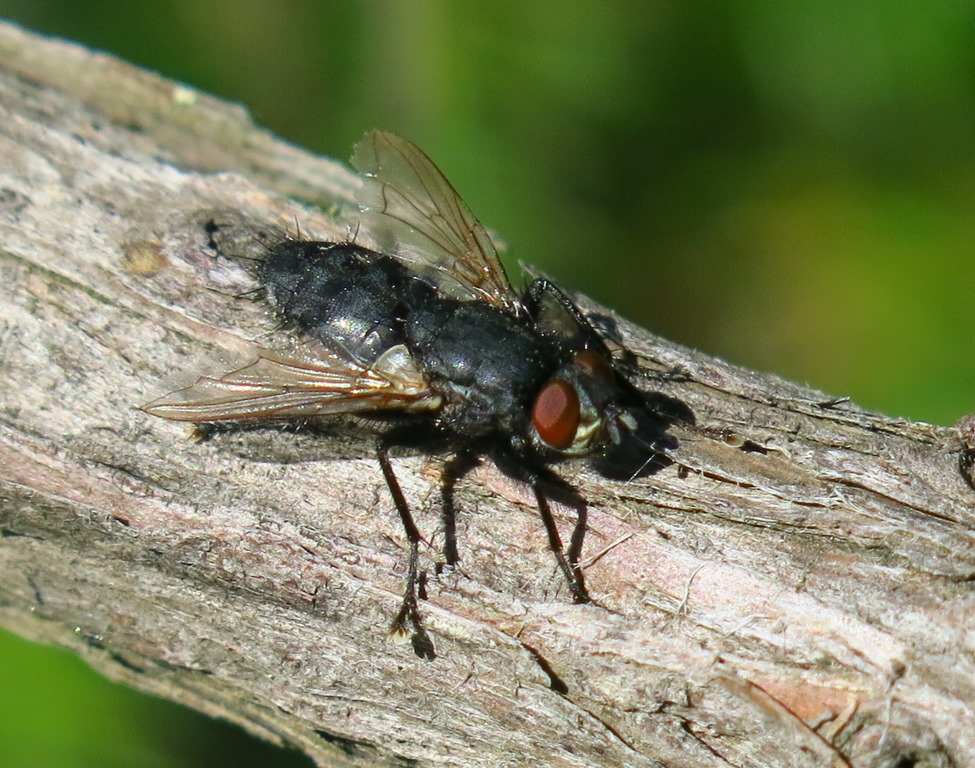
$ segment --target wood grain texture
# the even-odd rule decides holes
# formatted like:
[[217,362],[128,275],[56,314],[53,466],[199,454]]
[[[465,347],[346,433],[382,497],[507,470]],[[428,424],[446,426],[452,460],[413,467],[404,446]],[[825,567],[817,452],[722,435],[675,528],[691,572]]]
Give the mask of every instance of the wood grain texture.
[[[342,238],[355,221],[349,201],[358,181],[344,166],[285,145],[252,125],[244,111],[112,59],[0,25],[0,624],[26,637],[73,648],[105,675],[232,721],[270,739],[295,744],[322,765],[771,766],[975,766],[975,492],[966,480],[972,431],[892,420],[812,390],[678,347],[619,319],[617,340],[634,353],[645,372],[635,384],[687,404],[696,423],[672,426],[672,464],[630,481],[609,479],[581,461],[558,467],[589,501],[583,562],[594,605],[573,605],[549,549],[530,491],[484,463],[457,486],[459,570],[437,578],[440,456],[394,455],[396,471],[430,545],[423,552],[427,596],[421,607],[438,656],[426,662],[385,636],[402,588],[406,542],[367,440],[265,430],[190,443],[186,427],[149,417],[135,408],[206,373],[219,374],[253,358],[257,344],[286,344],[259,302],[239,296],[254,286],[241,264],[211,246],[254,247],[263,232],[299,225],[307,236]],[[565,538],[576,522],[573,510],[555,507]]]

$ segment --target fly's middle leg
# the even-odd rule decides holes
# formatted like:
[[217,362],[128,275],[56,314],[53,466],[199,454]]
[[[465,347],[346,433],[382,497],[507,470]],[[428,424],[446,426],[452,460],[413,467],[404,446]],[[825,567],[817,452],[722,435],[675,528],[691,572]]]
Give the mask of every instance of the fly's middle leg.
[[443,563],[437,567],[438,573],[451,570],[455,568],[459,560],[456,535],[456,510],[454,501],[456,485],[464,476],[479,464],[479,459],[476,454],[468,451],[457,451],[445,464],[442,477],[442,498],[441,523],[444,537],[443,552]]

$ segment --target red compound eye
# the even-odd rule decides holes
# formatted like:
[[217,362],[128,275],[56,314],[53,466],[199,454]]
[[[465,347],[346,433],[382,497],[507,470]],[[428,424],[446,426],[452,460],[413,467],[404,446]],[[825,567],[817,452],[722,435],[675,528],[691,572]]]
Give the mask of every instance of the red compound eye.
[[584,350],[574,356],[573,361],[590,374],[605,381],[611,381],[613,377],[611,365],[605,358],[589,350]]
[[571,446],[580,424],[580,404],[578,395],[571,385],[560,379],[553,379],[542,388],[536,398],[532,412],[532,420],[539,437],[548,445],[557,449],[565,449]]

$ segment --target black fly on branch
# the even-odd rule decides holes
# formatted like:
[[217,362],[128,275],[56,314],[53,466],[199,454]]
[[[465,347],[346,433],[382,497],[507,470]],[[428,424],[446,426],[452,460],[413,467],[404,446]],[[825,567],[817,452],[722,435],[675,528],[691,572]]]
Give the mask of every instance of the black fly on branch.
[[[490,456],[505,473],[532,485],[553,551],[577,603],[589,600],[577,561],[582,538],[567,552],[562,545],[547,502],[552,490],[568,488],[547,466],[562,457],[599,457],[619,447],[634,429],[647,401],[619,374],[607,345],[565,293],[543,277],[533,280],[521,297],[513,289],[488,234],[431,160],[416,145],[389,133],[375,131],[358,143],[352,162],[363,178],[361,229],[380,244],[378,252],[351,242],[316,242],[289,238],[271,245],[253,272],[274,312],[302,341],[291,353],[264,351],[256,362],[218,378],[202,377],[194,385],[145,405],[143,411],[168,419],[206,425],[222,422],[312,422],[332,416],[354,414],[377,426],[377,458],[410,544],[406,590],[391,633],[412,639],[418,655],[433,656],[418,613],[420,534],[387,455],[393,445],[418,445],[454,451],[445,473],[455,481],[483,455]],[[457,562],[456,543],[447,535],[444,555],[448,566]],[[445,490],[444,526],[452,529],[452,507]]]

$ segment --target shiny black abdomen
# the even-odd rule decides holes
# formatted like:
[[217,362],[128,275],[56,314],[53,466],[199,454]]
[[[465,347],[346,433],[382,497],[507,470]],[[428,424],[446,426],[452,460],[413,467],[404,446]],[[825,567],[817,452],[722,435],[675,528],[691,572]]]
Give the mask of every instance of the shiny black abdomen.
[[283,320],[327,346],[339,345],[359,360],[371,362],[388,349],[404,342],[402,323],[412,304],[430,300],[434,294],[433,288],[409,272],[400,263],[389,257],[349,243],[286,241],[273,248],[261,265],[259,278],[265,287],[269,301]]

